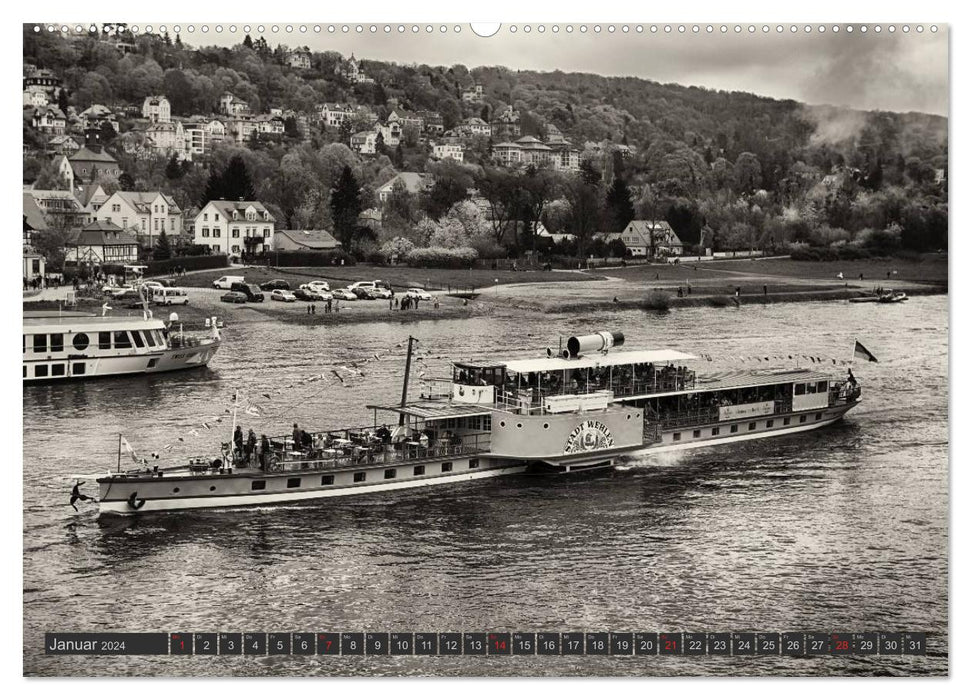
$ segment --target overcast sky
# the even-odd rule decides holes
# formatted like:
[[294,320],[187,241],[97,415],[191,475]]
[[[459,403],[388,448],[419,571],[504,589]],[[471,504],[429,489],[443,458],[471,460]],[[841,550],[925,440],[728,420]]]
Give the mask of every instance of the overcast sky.
[[[652,34],[646,25],[642,34],[605,33],[551,32],[511,33],[505,25],[493,38],[479,38],[464,24],[461,33],[413,32],[384,34],[380,24],[378,35],[357,34],[352,24],[349,34],[329,34],[325,26],[319,35],[308,29],[306,34],[265,33],[269,44],[309,45],[313,50],[334,50],[361,58],[435,65],[501,65],[515,69],[579,71],[615,76],[628,74],[657,81],[749,92],[817,104],[845,105],[856,108],[948,114],[948,37],[946,25],[933,34],[927,29],[922,33],[873,33],[819,32],[777,33],[774,24],[769,34],[732,31],[694,34],[690,31]],[[210,34],[182,37],[192,45],[238,43],[242,35]]]

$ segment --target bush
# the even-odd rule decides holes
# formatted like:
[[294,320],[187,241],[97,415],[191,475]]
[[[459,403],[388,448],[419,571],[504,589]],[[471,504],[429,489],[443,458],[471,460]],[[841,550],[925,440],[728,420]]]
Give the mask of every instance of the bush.
[[355,265],[357,261],[354,256],[339,249],[328,251],[270,251],[247,261],[253,264],[257,264],[278,267],[313,267],[335,265],[340,265],[343,260],[343,265]]
[[446,268],[460,269],[470,267],[478,257],[477,251],[470,247],[449,248],[431,247],[413,249],[405,256],[408,264],[417,267]]
[[668,293],[660,291],[654,291],[645,299],[642,305],[643,308],[651,310],[668,310],[670,307],[670,296]]
[[168,274],[177,268],[183,268],[187,271],[214,269],[229,266],[227,255],[203,255],[172,258],[147,262],[147,275],[159,275]]

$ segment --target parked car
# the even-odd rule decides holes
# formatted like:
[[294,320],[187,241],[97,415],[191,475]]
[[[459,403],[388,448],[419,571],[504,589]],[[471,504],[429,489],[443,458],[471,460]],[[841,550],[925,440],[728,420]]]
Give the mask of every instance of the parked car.
[[332,293],[333,298],[336,299],[348,301],[357,300],[358,296],[354,293],[347,289],[335,289]]
[[370,289],[371,299],[390,299],[394,296],[393,292],[389,289],[384,287],[375,287]]
[[392,292],[394,291],[392,286],[389,282],[382,280],[374,280],[374,284],[376,287],[383,288],[387,289]]
[[154,288],[164,288],[168,286],[157,280],[149,280],[142,282],[141,287],[146,288],[146,292],[150,293],[150,290]]
[[431,301],[433,298],[431,294],[424,290],[419,288],[410,288],[405,291],[405,296],[410,297],[417,299],[421,301]]
[[239,275],[227,275],[213,281],[212,286],[217,289],[231,290],[232,284],[237,282],[241,283],[244,281],[244,277]]
[[256,302],[263,302],[265,298],[263,293],[257,285],[252,283],[237,282],[232,284],[231,291],[232,291],[244,294],[247,301]]
[[[299,289],[294,292],[296,295],[296,291],[300,291],[307,295],[307,300],[318,301],[327,301],[334,298],[332,294],[329,291],[316,286],[312,283],[308,283],[300,285]],[[297,295],[297,299],[302,299],[301,295]]]
[[259,285],[261,289],[265,291],[282,290],[290,290],[290,285],[286,280],[280,279],[273,279]]
[[221,301],[229,303],[246,303],[248,300],[247,295],[241,292],[235,291],[230,291],[220,296]]
[[293,294],[298,300],[314,302],[333,300],[333,295],[328,292],[319,292],[311,289],[307,289],[302,285],[299,289],[293,290]]
[[297,299],[292,292],[284,289],[275,289],[271,291],[270,298],[273,300],[287,302],[295,302]]
[[351,284],[347,286],[347,289],[356,294],[358,294],[358,290],[369,290],[374,289],[376,285],[373,281],[359,281]]
[[300,286],[303,288],[315,289],[315,291],[328,292],[330,291],[330,286],[328,282],[321,280],[315,280]]

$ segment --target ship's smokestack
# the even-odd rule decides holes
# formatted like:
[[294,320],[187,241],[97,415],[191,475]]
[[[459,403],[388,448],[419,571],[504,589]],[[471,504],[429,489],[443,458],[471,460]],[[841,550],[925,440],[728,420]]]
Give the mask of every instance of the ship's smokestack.
[[578,357],[581,353],[588,352],[607,352],[610,348],[622,346],[624,342],[624,334],[621,332],[610,332],[603,331],[587,335],[570,337],[567,341],[567,347],[564,357]]

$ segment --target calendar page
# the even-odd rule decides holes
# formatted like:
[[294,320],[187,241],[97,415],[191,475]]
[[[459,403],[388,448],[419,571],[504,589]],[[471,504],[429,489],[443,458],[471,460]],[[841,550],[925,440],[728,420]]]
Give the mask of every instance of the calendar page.
[[365,676],[504,677],[577,676],[947,676],[949,672],[949,26],[943,23],[617,22],[232,22],[27,22],[22,25],[23,155],[23,675],[34,677]]

